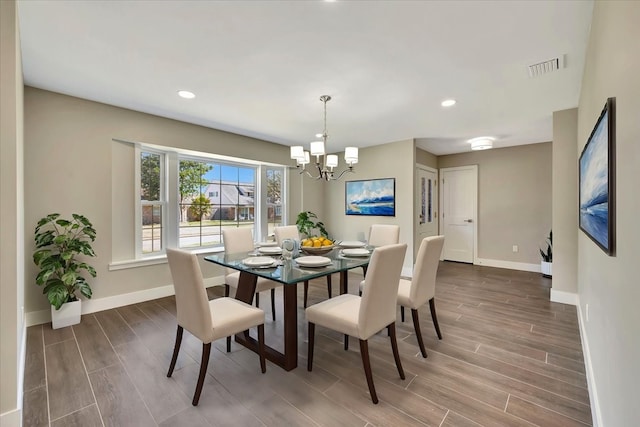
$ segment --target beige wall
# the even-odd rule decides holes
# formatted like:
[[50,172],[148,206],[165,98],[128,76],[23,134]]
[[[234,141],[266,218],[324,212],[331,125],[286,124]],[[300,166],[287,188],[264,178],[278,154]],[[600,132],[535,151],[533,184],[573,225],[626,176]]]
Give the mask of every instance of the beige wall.
[[578,194],[577,190],[578,186],[576,153],[578,109],[571,109],[553,113],[553,171],[552,175],[553,187],[552,215],[553,231],[553,290],[577,294],[577,243],[578,223],[577,218]]
[[[484,259],[533,264],[540,264],[540,256],[537,249],[543,245],[551,227],[551,191],[552,143],[541,143],[513,147],[438,156],[438,168],[446,168],[478,164],[478,257]],[[519,253],[512,252],[512,245],[518,245]]]
[[0,190],[0,317],[0,426],[17,426],[21,424],[22,390],[22,383],[20,367],[23,361],[22,346],[24,331],[24,255],[23,212],[24,208],[23,157],[23,80],[16,3],[12,1],[0,1],[1,56],[0,65],[0,169],[1,173]]
[[396,217],[366,216],[345,215],[345,184],[341,181],[326,184],[325,193],[326,207],[325,212],[327,228],[336,238],[351,240],[367,236],[370,224],[400,224],[400,242],[409,244],[404,264],[405,270],[412,268],[413,216],[413,187],[415,163],[415,152],[414,141],[411,139],[372,147],[360,148],[359,153],[360,158],[356,168],[356,173],[344,176],[344,180],[358,180],[382,178],[395,178],[396,194]]
[[579,105],[576,161],[608,97],[616,97],[617,106],[616,141],[616,256],[608,256],[582,232],[578,231],[578,290],[581,316],[583,321],[583,343],[590,358],[594,381],[590,386],[592,398],[596,397],[600,413],[599,426],[640,426],[640,408],[637,391],[640,378],[640,281],[638,277],[640,230],[638,215],[640,211],[640,94],[640,52],[637,42],[640,38],[640,3],[631,1],[600,1],[595,3]]
[[[25,233],[28,243],[24,254],[29,258],[34,249],[32,241],[33,229],[37,221],[48,213],[57,212],[67,216],[74,212],[84,214],[93,222],[97,232],[97,239],[94,245],[98,257],[92,261],[99,275],[92,282],[95,298],[103,298],[168,285],[171,281],[167,264],[112,271],[107,268],[111,262],[131,259],[134,255],[134,191],[133,166],[134,150],[132,145],[111,141],[116,138],[282,164],[290,162],[288,147],[211,129],[28,87],[25,90]],[[26,308],[28,312],[48,309],[48,303],[38,287],[32,284],[36,274],[36,266],[26,263]],[[299,184],[292,186],[292,206],[301,206]],[[204,261],[204,275],[209,276],[219,275],[222,271]]]
[[436,169],[438,168],[438,156],[419,148],[416,148],[416,163],[422,165],[430,167]]

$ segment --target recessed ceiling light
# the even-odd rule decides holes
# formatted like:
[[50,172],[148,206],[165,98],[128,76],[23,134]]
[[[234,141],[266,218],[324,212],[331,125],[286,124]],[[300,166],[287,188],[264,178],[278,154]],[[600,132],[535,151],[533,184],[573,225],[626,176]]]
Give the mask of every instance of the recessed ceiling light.
[[323,136],[323,134],[322,133],[319,133],[315,134],[315,137],[318,138],[322,138]]
[[195,94],[192,92],[184,90],[179,90],[178,93],[179,96],[186,99],[191,99],[195,98]]
[[442,100],[441,105],[444,107],[450,107],[456,104],[456,100],[454,99],[447,99],[443,101]]

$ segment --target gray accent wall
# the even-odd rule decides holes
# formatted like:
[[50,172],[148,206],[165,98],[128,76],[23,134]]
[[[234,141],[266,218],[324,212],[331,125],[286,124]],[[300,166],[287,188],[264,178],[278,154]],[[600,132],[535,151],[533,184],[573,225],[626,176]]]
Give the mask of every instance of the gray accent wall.
[[576,108],[553,113],[553,200],[552,205],[553,239],[553,291],[557,291],[577,294],[577,245],[578,223],[578,170],[576,157],[577,125],[578,110]]
[[616,97],[616,198],[616,256],[608,256],[581,231],[578,232],[578,285],[579,307],[583,328],[583,344],[590,363],[592,408],[599,409],[598,426],[640,426],[640,408],[637,389],[640,379],[640,282],[638,276],[640,261],[640,228],[638,221],[640,206],[640,51],[637,44],[640,39],[640,2],[632,1],[595,1],[579,105],[576,162],[608,97]]
[[[517,263],[540,264],[539,248],[543,246],[552,225],[551,211],[552,197],[552,144],[548,142],[512,147],[439,156],[437,165],[440,169],[478,164],[478,257],[483,259],[507,261]],[[519,251],[515,254],[512,250],[512,245],[518,245]]]
[[[92,221],[97,231],[97,237],[94,248],[98,256],[92,262],[98,273],[97,278],[91,281],[95,300],[172,284],[167,263],[114,271],[109,270],[109,263],[130,260],[135,256],[134,237],[135,224],[134,207],[134,145],[126,143],[114,142],[113,138],[281,164],[289,158],[289,148],[281,145],[82,99],[30,87],[25,87],[25,224],[23,228],[27,243],[24,253],[28,259],[34,250],[33,229],[40,218],[52,212],[58,212],[65,216],[80,212]],[[27,285],[26,290],[26,312],[48,309],[48,302],[36,285]],[[301,206],[299,180],[293,180],[290,189],[292,206]],[[224,271],[206,262],[202,262],[205,277],[222,275]],[[37,273],[35,265],[29,261],[26,266],[27,283],[31,284]]]

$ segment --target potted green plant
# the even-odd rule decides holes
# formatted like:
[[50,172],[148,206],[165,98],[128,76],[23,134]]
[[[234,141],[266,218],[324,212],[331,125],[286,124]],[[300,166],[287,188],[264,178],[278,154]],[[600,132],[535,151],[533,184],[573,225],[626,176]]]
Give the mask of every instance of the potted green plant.
[[78,293],[83,296],[90,299],[92,295],[92,290],[83,273],[88,273],[91,277],[96,277],[96,272],[94,268],[78,258],[79,256],[96,257],[90,243],[96,239],[96,232],[92,224],[86,217],[74,213],[71,220],[60,218],[60,214],[54,213],[40,219],[35,229],[35,236],[36,250],[33,255],[33,260],[40,270],[36,278],[36,285],[44,287],[43,292],[47,297],[51,305],[52,321],[54,329],[80,323],[81,306]]
[[297,227],[299,232],[307,237],[312,237],[314,234],[314,230],[318,230],[322,237],[328,238],[328,233],[324,226],[323,222],[317,220],[318,218],[316,214],[310,211],[303,211],[298,214],[296,222]]
[[552,263],[553,259],[552,252],[552,231],[550,231],[549,235],[546,240],[547,247],[546,250],[539,249],[542,259],[541,260],[541,270],[544,277],[552,277]]

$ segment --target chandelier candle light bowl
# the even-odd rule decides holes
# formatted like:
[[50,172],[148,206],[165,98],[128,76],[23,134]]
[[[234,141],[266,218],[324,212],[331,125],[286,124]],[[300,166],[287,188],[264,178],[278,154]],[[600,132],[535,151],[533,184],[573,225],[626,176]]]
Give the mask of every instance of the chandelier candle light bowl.
[[[303,146],[292,146],[290,150],[291,158],[295,160],[297,168],[301,168],[300,174],[305,173],[310,177],[314,179],[322,179],[327,181],[338,180],[347,172],[354,173],[353,165],[358,163],[358,147],[346,147],[344,158],[349,168],[339,173],[336,178],[334,170],[338,165],[338,156],[333,154],[326,154],[327,146],[327,137],[326,104],[332,97],[328,95],[323,95],[319,98],[324,104],[324,132],[320,135],[316,135],[322,137],[322,141],[315,141],[310,143],[310,151],[305,151]],[[310,156],[315,156],[316,159],[317,175],[314,175],[304,168],[310,163]]]

